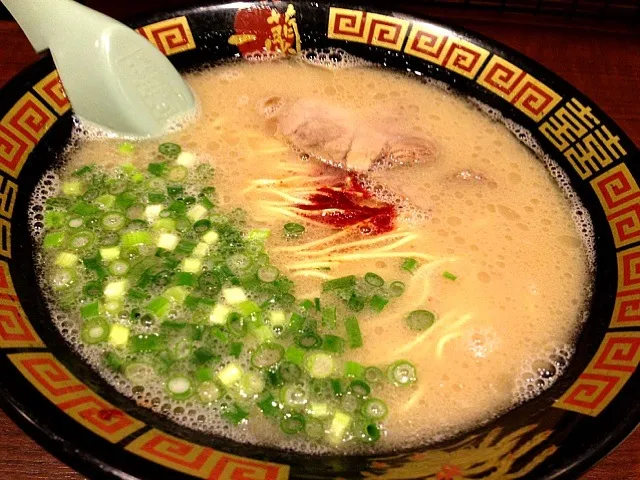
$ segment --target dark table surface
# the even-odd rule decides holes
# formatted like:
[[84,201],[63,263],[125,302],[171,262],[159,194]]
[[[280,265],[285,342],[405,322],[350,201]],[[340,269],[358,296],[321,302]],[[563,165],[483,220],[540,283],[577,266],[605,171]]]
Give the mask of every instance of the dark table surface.
[[[585,93],[617,122],[636,144],[640,146],[640,25],[624,25],[599,21],[576,21],[564,18],[503,13],[497,14],[430,9],[427,13],[463,26],[509,45],[553,70]],[[63,480],[76,480],[83,477],[49,454],[28,437],[0,411],[0,480]],[[640,430],[638,430],[611,454],[580,479],[582,480],[640,480]],[[0,87],[20,70],[38,58],[15,23],[0,20]],[[108,14],[120,17],[165,6],[185,4],[179,0],[164,0],[128,2],[117,0],[106,2],[87,0],[87,4]]]

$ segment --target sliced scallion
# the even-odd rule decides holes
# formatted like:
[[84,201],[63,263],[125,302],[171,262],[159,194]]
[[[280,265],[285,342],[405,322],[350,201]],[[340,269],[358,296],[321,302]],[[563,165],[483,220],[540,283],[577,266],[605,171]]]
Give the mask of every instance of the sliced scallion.
[[406,317],[405,322],[410,329],[416,331],[423,331],[429,328],[434,324],[435,320],[435,315],[431,312],[427,310],[414,310]]
[[392,383],[397,386],[406,386],[415,383],[416,379],[416,370],[414,365],[405,360],[399,360],[390,365],[387,370],[387,376]]

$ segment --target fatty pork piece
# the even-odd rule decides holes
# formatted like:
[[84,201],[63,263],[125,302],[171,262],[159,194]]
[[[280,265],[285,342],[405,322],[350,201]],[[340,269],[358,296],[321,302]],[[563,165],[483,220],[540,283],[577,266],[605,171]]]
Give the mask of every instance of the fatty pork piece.
[[269,97],[262,105],[263,113],[267,121],[275,123],[276,132],[284,137],[299,151],[334,165],[361,172],[382,168],[390,168],[403,165],[430,163],[436,160],[436,144],[431,138],[414,136],[401,131],[403,126],[382,118],[374,125],[355,114],[339,106],[315,99],[305,98],[288,102],[279,97]]

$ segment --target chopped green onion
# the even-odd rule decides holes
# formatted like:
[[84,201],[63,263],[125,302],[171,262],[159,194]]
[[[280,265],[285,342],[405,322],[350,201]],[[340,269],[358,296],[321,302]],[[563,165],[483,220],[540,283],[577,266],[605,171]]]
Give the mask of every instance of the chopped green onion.
[[263,376],[251,371],[245,373],[242,377],[240,381],[240,391],[243,396],[254,396],[258,394],[263,392],[265,388],[265,381]]
[[452,273],[448,272],[449,271],[444,271],[443,273],[443,277],[450,280],[455,281],[457,278],[457,276]]
[[341,354],[344,352],[345,345],[345,341],[341,337],[333,335],[326,335],[323,337],[322,350],[329,352]]
[[297,365],[302,365],[304,358],[305,354],[305,350],[295,345],[290,345],[285,352],[285,359],[288,361],[293,363]]
[[403,261],[401,268],[406,271],[413,274],[418,267],[418,261],[412,258],[405,258]]
[[221,282],[219,277],[213,272],[203,272],[198,278],[198,287],[204,294],[208,296],[212,296],[216,295],[220,292],[221,288]]
[[309,331],[303,333],[295,338],[295,341],[298,346],[304,349],[312,349],[319,348],[322,344],[322,338],[315,333]]
[[261,312],[260,307],[254,302],[250,300],[246,300],[236,305],[237,310],[244,316],[247,317]]
[[308,437],[312,439],[318,439],[325,435],[325,431],[323,423],[319,419],[315,418],[307,418],[305,426],[305,432]]
[[380,429],[375,423],[371,423],[366,425],[362,433],[361,440],[366,443],[374,443],[378,441],[380,437]]
[[389,300],[381,296],[376,294],[371,298],[370,303],[371,308],[378,313],[381,312],[389,301]]
[[322,310],[322,323],[323,327],[330,329],[336,329],[336,306],[331,307],[324,307]]
[[111,351],[106,353],[104,357],[104,361],[108,368],[116,372],[121,372],[125,362],[117,353]]
[[294,414],[286,414],[281,421],[280,425],[283,432],[290,435],[299,433],[304,430],[305,426],[305,418],[300,414]]
[[296,237],[300,235],[305,232],[305,228],[303,225],[296,223],[291,222],[284,225],[285,236],[292,238]]
[[118,147],[118,152],[123,155],[130,155],[134,153],[135,149],[135,145],[129,142],[122,142]]
[[392,383],[397,386],[404,386],[413,384],[416,380],[416,370],[414,365],[405,360],[399,360],[390,365],[387,370],[387,376]]
[[367,367],[364,373],[364,378],[368,383],[372,384],[379,383],[383,379],[384,375],[381,369],[374,367]]
[[358,321],[356,317],[348,317],[345,321],[345,326],[348,340],[350,348],[357,348],[362,347],[363,344],[362,337]]
[[72,175],[75,176],[79,177],[91,172],[93,170],[93,166],[89,165],[84,165],[86,166],[81,167],[73,172]]
[[160,145],[158,149],[161,154],[168,157],[172,158],[176,158],[181,154],[182,150],[181,146],[177,144],[168,142]]
[[285,385],[281,391],[280,398],[283,404],[288,407],[295,409],[302,409],[308,401],[307,397],[307,393],[303,386],[299,385]]
[[83,286],[83,293],[89,297],[94,298],[100,296],[102,293],[102,287],[100,283],[95,281],[93,282],[89,282]]
[[365,417],[375,421],[379,421],[385,418],[388,412],[388,408],[384,401],[376,398],[370,398],[364,402],[361,408],[361,414]]
[[55,232],[54,233],[50,233],[45,236],[43,242],[43,246],[45,249],[56,248],[62,247],[64,245],[65,237],[65,232]]
[[289,383],[294,382],[299,379],[302,374],[301,368],[296,364],[290,361],[285,361],[280,364],[278,368],[278,373],[282,380]]
[[188,174],[188,170],[186,167],[179,165],[174,165],[168,169],[165,175],[168,180],[172,182],[179,182],[183,181],[187,178]]
[[222,418],[233,424],[238,425],[243,421],[249,416],[249,412],[244,410],[237,404],[232,404],[225,409],[221,414]]
[[342,441],[344,436],[352,421],[352,417],[344,412],[339,411],[334,414],[331,422],[328,433],[328,438],[330,442],[337,445]]
[[279,362],[284,357],[285,351],[284,347],[278,343],[268,342],[262,344],[257,347],[251,358],[252,365],[258,368],[267,368],[272,366]]
[[366,283],[372,286],[376,287],[380,287],[384,285],[384,279],[380,276],[375,273],[371,272],[367,272],[369,273],[366,273],[364,278]]
[[322,286],[322,291],[326,293],[331,291],[348,289],[355,287],[356,281],[356,276],[352,275],[347,276],[331,280],[324,282]]
[[171,305],[170,300],[162,296],[160,296],[153,299],[146,305],[146,309],[154,314],[158,317],[163,317],[169,312]]
[[98,302],[94,302],[87,304],[83,305],[80,309],[81,319],[87,319],[98,316],[100,313],[100,306]]
[[429,328],[434,324],[435,320],[435,315],[431,312],[427,310],[414,310],[406,317],[405,321],[407,325],[411,330],[418,331],[423,331]]
[[146,363],[140,362],[134,362],[129,364],[125,367],[124,372],[125,377],[135,385],[144,385],[150,383],[155,377],[155,372],[152,366]]
[[177,375],[170,378],[166,383],[167,389],[171,394],[174,398],[182,400],[187,398],[191,396],[193,392],[191,382],[189,378],[183,375]]
[[345,364],[345,376],[348,378],[353,378],[360,379],[364,377],[366,370],[364,366],[357,362],[353,361],[346,361]]
[[328,378],[333,373],[334,367],[334,361],[332,356],[323,352],[317,352],[308,356],[305,360],[305,367],[309,374],[313,378]]
[[361,380],[356,379],[351,381],[349,385],[348,390],[358,398],[362,398],[366,397],[370,394],[371,390],[370,386],[366,382]]
[[79,196],[83,194],[86,188],[83,182],[78,180],[70,181],[62,183],[62,191],[65,195],[70,196]]
[[349,299],[347,303],[348,307],[353,311],[358,312],[362,311],[364,309],[365,305],[366,298],[364,297],[359,296],[355,293],[353,293]]
[[267,392],[261,396],[256,403],[257,405],[265,416],[276,417],[280,412],[280,406],[279,402],[275,399],[271,393]]
[[130,337],[128,347],[131,351],[135,353],[152,352],[161,350],[164,346],[163,338],[156,334],[138,334]]
[[210,403],[214,402],[219,399],[222,395],[223,391],[215,382],[211,381],[203,381],[198,387],[197,391],[199,399],[204,403]]
[[280,272],[277,268],[271,265],[267,265],[259,268],[257,274],[258,278],[263,282],[267,283],[271,283],[275,281],[279,276]]
[[92,216],[99,212],[99,208],[95,206],[83,201],[79,201],[70,208],[70,212],[80,216],[85,217]]
[[224,367],[217,373],[217,377],[222,384],[228,387],[239,381],[243,374],[242,368],[232,362]]
[[142,245],[151,245],[151,236],[148,232],[144,231],[130,231],[122,234],[121,240],[122,246],[126,249],[128,249]]
[[400,296],[404,293],[405,289],[406,288],[404,283],[400,281],[395,281],[390,284],[389,288],[389,292],[391,296],[395,297],[399,297]]
[[[241,355],[244,345],[242,342],[234,342],[230,344],[229,349],[229,354],[234,357],[237,358]],[[284,353],[284,348],[283,351]]]
[[100,317],[99,317],[86,321],[82,328],[81,335],[83,341],[89,344],[94,344],[102,342],[108,338],[110,330],[109,325],[105,319]]
[[72,236],[69,240],[69,246],[74,249],[78,250],[82,250],[90,248],[94,244],[95,240],[95,235],[91,232],[87,230],[83,230],[78,232]]
[[126,274],[129,270],[129,263],[124,260],[114,260],[109,266],[109,270],[113,275],[118,276],[122,276]]
[[178,286],[187,286],[192,287],[196,285],[196,278],[195,274],[186,272],[177,272],[173,277],[173,283]]

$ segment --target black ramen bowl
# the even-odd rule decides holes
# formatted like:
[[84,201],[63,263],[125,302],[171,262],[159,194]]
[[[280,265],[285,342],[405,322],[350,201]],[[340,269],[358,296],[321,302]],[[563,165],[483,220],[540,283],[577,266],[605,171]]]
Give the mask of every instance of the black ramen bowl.
[[271,2],[218,5],[157,14],[133,22],[133,26],[184,72],[235,57],[249,57],[266,49],[296,56],[306,49],[338,48],[387,68],[436,79],[450,85],[456,91],[490,106],[526,129],[565,172],[592,219],[596,235],[597,265],[587,322],[577,342],[577,350],[565,375],[543,394],[487,424],[447,442],[378,456],[311,456],[242,444],[183,428],[121,396],[75,354],[54,327],[37,283],[27,217],[28,199],[45,171],[57,163],[72,131],[72,114],[50,56],[36,63],[3,88],[0,95],[0,385],[2,407],[22,427],[55,454],[90,477],[156,478],[243,478],[260,479],[361,477],[453,479],[531,479],[574,478],[601,458],[635,428],[640,418],[640,373],[636,371],[640,358],[640,152],[619,127],[579,91],[536,63],[486,38],[420,19],[366,7]]

